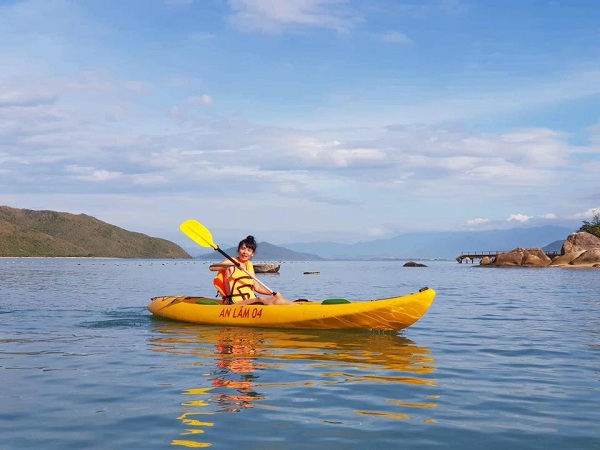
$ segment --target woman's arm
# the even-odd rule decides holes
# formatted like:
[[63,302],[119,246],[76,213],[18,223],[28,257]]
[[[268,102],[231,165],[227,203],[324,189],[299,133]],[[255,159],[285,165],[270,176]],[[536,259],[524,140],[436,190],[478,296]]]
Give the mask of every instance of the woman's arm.
[[260,294],[267,295],[272,295],[272,292],[262,286],[260,283],[254,282],[254,286],[253,287],[254,291]]
[[233,266],[232,262],[228,260],[224,260],[224,261],[210,265],[209,270],[212,271],[217,271],[217,272],[223,269],[228,268]]

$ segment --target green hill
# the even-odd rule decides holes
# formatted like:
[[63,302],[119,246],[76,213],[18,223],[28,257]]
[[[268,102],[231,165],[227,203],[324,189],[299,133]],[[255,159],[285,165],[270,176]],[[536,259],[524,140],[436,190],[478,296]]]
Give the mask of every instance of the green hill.
[[75,215],[70,213],[50,211],[38,211],[0,206],[0,257],[102,257],[125,258],[190,258],[189,254],[179,246],[167,240],[150,237],[144,234],[125,230],[84,214]]

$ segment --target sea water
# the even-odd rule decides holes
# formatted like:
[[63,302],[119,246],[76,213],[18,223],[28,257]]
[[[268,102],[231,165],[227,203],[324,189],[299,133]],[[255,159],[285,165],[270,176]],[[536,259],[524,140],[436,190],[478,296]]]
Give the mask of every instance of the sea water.
[[402,262],[283,262],[279,276],[260,276],[268,286],[290,298],[322,299],[332,297],[361,301],[407,294],[427,285],[437,290],[437,297],[428,313],[412,327],[397,333],[211,327],[154,319],[146,309],[151,297],[162,295],[213,295],[208,262],[196,260],[38,259],[0,259],[0,449],[149,449],[212,447],[222,449],[425,449],[434,448],[487,449],[600,449],[600,269],[533,268],[501,269],[462,265],[452,261],[432,261],[424,268],[405,268]]

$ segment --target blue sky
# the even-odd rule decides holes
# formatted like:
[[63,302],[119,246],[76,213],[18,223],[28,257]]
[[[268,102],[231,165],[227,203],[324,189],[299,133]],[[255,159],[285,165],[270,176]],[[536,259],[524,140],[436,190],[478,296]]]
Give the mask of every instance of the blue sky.
[[36,0],[0,2],[0,190],[0,204],[19,208],[44,209],[89,214],[115,225],[188,244],[177,228],[184,219],[197,218],[212,231],[217,243],[234,243],[247,234],[274,243],[326,240],[353,242],[388,237],[409,231],[486,229],[553,224],[577,227],[600,207],[600,9],[590,0],[551,1],[373,0],[112,0],[94,1]]

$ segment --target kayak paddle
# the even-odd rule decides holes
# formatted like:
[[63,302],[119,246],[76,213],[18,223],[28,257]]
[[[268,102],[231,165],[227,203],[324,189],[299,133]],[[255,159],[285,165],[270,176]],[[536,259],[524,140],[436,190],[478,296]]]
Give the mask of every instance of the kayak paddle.
[[231,257],[218,246],[213,240],[211,232],[206,227],[196,220],[191,219],[184,222],[180,225],[180,230],[188,237],[199,245],[205,247],[211,247],[220,253],[237,267],[270,292],[275,296],[277,293],[271,289],[243,267],[240,263]]

